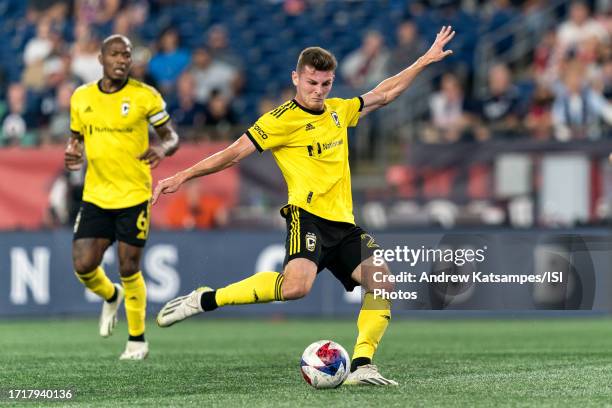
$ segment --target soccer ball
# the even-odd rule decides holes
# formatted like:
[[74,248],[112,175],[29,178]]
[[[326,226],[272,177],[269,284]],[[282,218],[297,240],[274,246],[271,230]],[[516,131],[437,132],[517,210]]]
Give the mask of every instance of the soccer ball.
[[302,356],[301,365],[301,372],[306,382],[315,388],[319,389],[328,388],[335,388],[341,385],[346,379],[349,373],[349,358],[345,349],[339,344],[329,340],[320,340],[309,345],[305,350]]

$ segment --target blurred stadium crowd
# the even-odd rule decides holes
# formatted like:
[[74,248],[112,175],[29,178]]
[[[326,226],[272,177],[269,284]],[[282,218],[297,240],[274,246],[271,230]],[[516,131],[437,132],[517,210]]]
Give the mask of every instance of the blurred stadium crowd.
[[[369,163],[400,164],[405,161],[406,146],[523,141],[554,143],[607,140],[612,134],[612,47],[612,8],[608,0],[579,1],[513,0],[259,0],[255,1],[101,0],[0,0],[0,128],[0,146],[37,146],[64,143],[69,130],[69,97],[77,85],[100,78],[102,69],[97,60],[101,40],[112,32],[127,35],[134,43],[132,76],[159,88],[168,104],[168,110],[184,140],[230,140],[238,136],[259,115],[294,96],[289,77],[301,48],[318,44],[334,52],[340,62],[333,94],[347,98],[364,92],[410,64],[426,50],[441,25],[452,25],[458,34],[452,45],[454,55],[422,75],[398,102],[364,121],[355,132],[351,155],[359,167],[367,169]],[[394,167],[386,175],[389,184],[406,182],[406,168]],[[367,201],[377,190],[365,190],[356,196]],[[397,198],[411,197],[406,189],[398,188]]]

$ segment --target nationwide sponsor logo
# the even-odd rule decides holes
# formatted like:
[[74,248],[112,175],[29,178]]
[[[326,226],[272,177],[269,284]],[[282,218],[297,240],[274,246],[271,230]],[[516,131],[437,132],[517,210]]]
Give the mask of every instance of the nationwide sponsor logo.
[[341,145],[343,144],[343,140],[341,139],[326,143],[324,143],[322,144],[323,150],[327,150]]
[[135,130],[131,127],[121,128],[114,127],[100,126],[94,126],[93,128],[95,132],[102,133],[131,133]]

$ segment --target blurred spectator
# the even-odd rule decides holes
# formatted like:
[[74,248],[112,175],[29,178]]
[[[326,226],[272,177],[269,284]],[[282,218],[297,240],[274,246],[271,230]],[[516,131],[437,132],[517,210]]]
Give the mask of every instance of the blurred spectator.
[[576,139],[598,139],[603,135],[602,126],[612,126],[612,105],[599,93],[585,83],[584,78],[585,69],[580,63],[572,63],[566,69],[563,79],[563,84],[559,86],[553,107],[553,118],[555,130],[555,137],[560,141],[566,141]]
[[50,19],[43,17],[37,26],[37,36],[30,40],[27,44],[24,53],[24,61],[26,65],[22,75],[22,81],[26,88],[39,91],[43,89],[45,85],[45,65],[49,59],[61,54],[63,51],[63,39],[52,27]]
[[158,87],[156,82],[152,75],[149,73],[148,66],[151,56],[150,49],[143,47],[137,47],[133,50],[132,57],[132,67],[130,73],[131,77],[137,80],[145,83],[156,88],[157,89]]
[[227,30],[223,25],[218,24],[211,27],[208,32],[206,45],[210,55],[213,60],[216,60],[230,65],[237,69],[243,69],[243,62],[239,55],[238,55],[231,50],[229,46],[229,42]]
[[386,70],[389,57],[389,53],[384,47],[384,40],[381,34],[377,31],[370,31],[364,36],[361,47],[352,52],[344,59],[340,65],[340,71],[344,79],[351,87],[361,90],[375,86],[380,82],[386,78]]
[[416,25],[410,21],[403,21],[398,27],[396,31],[397,43],[396,47],[391,52],[389,57],[386,71],[389,74],[394,75],[412,64],[426,51],[424,43],[419,38]]
[[75,27],[75,42],[72,49],[72,56],[71,73],[84,83],[87,83],[99,80],[103,74],[103,69],[98,59],[101,44],[99,40],[92,32],[89,26],[84,23],[78,23]]
[[115,18],[113,24],[113,34],[120,34],[125,36],[131,40],[134,49],[145,46],[145,42],[139,34],[137,29],[144,23],[147,15],[147,11],[145,7],[139,3],[137,3],[126,8],[120,11]]
[[171,228],[184,229],[209,229],[222,227],[227,224],[228,219],[226,206],[223,200],[219,197],[202,192],[202,184],[198,179],[188,183],[172,197],[172,199],[167,208],[167,216],[168,224]]
[[554,96],[551,90],[542,83],[539,83],[532,97],[525,121],[525,126],[533,138],[537,140],[549,140],[552,136],[552,107]]
[[218,90],[213,90],[209,99],[206,105],[206,126],[213,126],[220,130],[227,128],[238,123],[237,119],[228,99]]
[[77,23],[84,23],[89,25],[94,24],[98,26],[103,26],[111,21],[118,11],[121,5],[121,0],[75,0],[75,14]]
[[555,52],[556,42],[556,30],[548,30],[539,40],[534,50],[533,61],[533,71],[537,81],[545,81],[547,76],[550,76],[551,70],[556,69],[557,62]]
[[465,103],[464,94],[460,83],[457,77],[451,73],[443,75],[440,84],[440,90],[431,96],[429,103],[430,109],[431,122],[425,134],[426,142],[433,143],[450,143],[459,141],[466,138],[465,132],[468,124],[468,122],[465,112]]
[[[486,25],[485,32],[492,32],[506,25],[519,16],[518,11],[513,6],[509,0],[495,0],[490,2],[492,7],[491,13],[485,24]],[[514,36],[506,36],[497,41],[495,48],[496,55],[499,55],[509,50],[512,46],[514,42]]]
[[208,49],[204,47],[199,47],[194,50],[192,58],[192,65],[190,70],[195,79],[196,95],[196,99],[201,103],[207,102],[213,90],[217,89],[227,98],[232,98],[234,94],[234,88],[238,75],[238,70],[225,62],[214,60],[211,55]]
[[81,205],[83,188],[84,185],[85,165],[79,171],[64,171],[54,180],[49,193],[49,207],[45,216],[44,222],[46,227],[50,228],[65,225],[73,225]]
[[41,136],[41,143],[62,143],[66,141],[66,138],[70,131],[70,98],[75,88],[73,84],[69,82],[64,82],[58,86],[57,93],[52,112],[50,116],[48,128]]
[[178,32],[172,28],[167,28],[161,35],[159,39],[158,53],[153,56],[149,63],[149,71],[164,94],[169,94],[174,87],[176,81],[179,76],[187,67],[190,61],[190,56],[187,50],[179,48],[179,39]]
[[51,40],[52,26],[50,18],[42,17],[37,25],[36,32],[36,36],[30,39],[27,43],[24,50],[23,54],[24,64],[29,65],[42,62],[46,57],[50,55],[53,49],[53,41]]
[[193,76],[188,70],[182,73],[177,82],[177,89],[176,96],[171,100],[168,111],[173,121],[177,126],[194,127],[201,129],[205,122],[206,118],[206,114],[205,107],[195,100],[195,82]]
[[14,83],[9,86],[8,93],[8,109],[1,121],[2,136],[0,145],[7,146],[14,146],[18,145],[27,146],[33,145],[37,143],[36,136],[31,130],[37,128],[39,115],[28,108],[27,92],[24,86],[19,83]]
[[608,43],[609,34],[603,25],[591,17],[587,3],[583,1],[573,1],[570,7],[569,16],[569,20],[561,24],[558,29],[558,39],[561,50],[564,53],[576,48],[578,44],[594,36],[604,43]]
[[512,82],[511,73],[507,66],[502,64],[498,64],[493,66],[489,72],[488,79],[488,86],[487,95],[478,102],[475,107],[475,112],[480,126],[477,126],[476,133],[477,140],[485,140],[491,137],[508,138],[517,136],[519,130],[520,108],[520,101],[519,92]]

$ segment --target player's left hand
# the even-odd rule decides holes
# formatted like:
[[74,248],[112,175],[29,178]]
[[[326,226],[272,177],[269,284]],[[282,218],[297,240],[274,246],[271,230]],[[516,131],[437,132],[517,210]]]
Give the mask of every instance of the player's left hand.
[[166,155],[164,149],[160,146],[150,146],[146,152],[139,156],[139,160],[143,160],[153,168],[157,167],[157,166]]
[[173,176],[159,181],[153,192],[151,202],[152,205],[156,203],[158,199],[161,194],[168,194],[176,192],[180,187],[183,182],[181,178],[177,175]]
[[443,26],[439,33],[437,34],[434,42],[430,48],[424,56],[429,63],[438,62],[454,52],[451,50],[444,50],[444,47],[451,41],[455,34],[455,31],[453,31],[451,26]]

